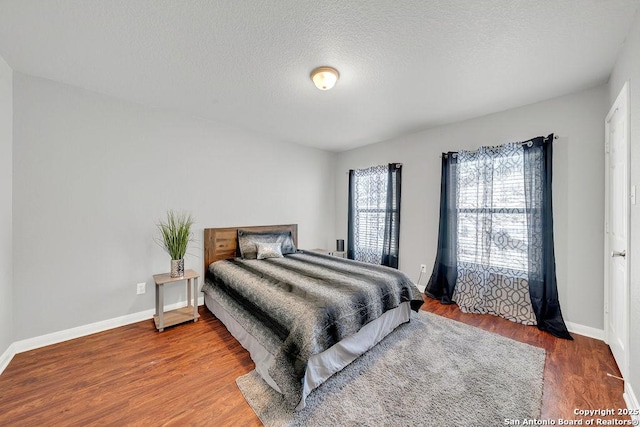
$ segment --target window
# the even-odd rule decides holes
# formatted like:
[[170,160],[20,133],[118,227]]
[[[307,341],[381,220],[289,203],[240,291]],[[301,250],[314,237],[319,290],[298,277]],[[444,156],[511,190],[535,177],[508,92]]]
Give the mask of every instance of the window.
[[377,264],[389,265],[397,268],[397,260],[399,241],[400,192],[400,164],[391,164],[350,171],[349,236],[349,247],[348,254],[351,259]]
[[510,150],[497,155],[487,156],[477,152],[468,154],[460,153],[458,163],[457,211],[458,217],[458,259],[460,263],[478,264],[486,268],[504,269],[517,273],[525,274],[528,269],[528,240],[524,178],[524,168],[522,150]]
[[438,248],[433,271],[425,291],[427,295],[448,304],[455,302],[463,312],[490,313],[524,324],[534,324],[560,338],[572,339],[563,321],[558,299],[554,252],[552,198],[552,156],[554,135],[545,138],[540,136],[521,143],[511,143],[496,147],[484,147],[472,152],[465,151],[443,153],[442,162]]

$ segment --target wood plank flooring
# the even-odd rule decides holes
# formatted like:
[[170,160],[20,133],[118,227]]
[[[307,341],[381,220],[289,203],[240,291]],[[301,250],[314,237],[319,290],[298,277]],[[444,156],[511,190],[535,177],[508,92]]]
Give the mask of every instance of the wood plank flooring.
[[[235,378],[254,369],[248,354],[206,308],[200,307],[200,321],[169,328],[160,334],[156,331],[152,320],[145,321],[16,355],[0,378],[0,426],[84,426],[93,425],[188,426],[260,426],[260,422],[243,398],[235,383]],[[542,419],[575,419],[574,409],[624,408],[622,381],[606,376],[607,372],[620,376],[607,345],[600,341],[576,335],[574,341],[560,340],[538,330],[489,315],[462,314],[456,306],[445,306],[427,298],[425,310],[545,349],[547,353],[545,369]],[[495,425],[504,425],[501,419]]]

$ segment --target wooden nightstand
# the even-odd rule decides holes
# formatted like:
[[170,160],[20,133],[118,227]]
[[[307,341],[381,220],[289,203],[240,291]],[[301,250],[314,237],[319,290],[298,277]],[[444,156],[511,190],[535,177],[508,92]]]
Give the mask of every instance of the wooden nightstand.
[[[199,319],[197,297],[198,293],[197,290],[199,274],[190,269],[185,271],[184,277],[172,278],[169,273],[153,275],[156,286],[156,292],[155,296],[156,306],[154,320],[156,327],[160,332],[166,327],[193,320],[195,322]],[[164,312],[164,285],[170,283],[179,282],[186,281],[187,287],[187,306],[174,310]]]

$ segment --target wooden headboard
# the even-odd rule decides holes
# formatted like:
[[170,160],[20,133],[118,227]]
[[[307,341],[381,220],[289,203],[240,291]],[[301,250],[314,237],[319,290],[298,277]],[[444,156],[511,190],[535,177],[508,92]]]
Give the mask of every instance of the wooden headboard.
[[292,235],[295,246],[298,247],[297,234],[297,224],[291,224],[287,225],[253,226],[241,227],[213,228],[204,229],[204,271],[206,272],[210,263],[220,260],[233,258],[239,255],[237,241],[237,233],[238,229],[260,232],[286,232],[290,231]]

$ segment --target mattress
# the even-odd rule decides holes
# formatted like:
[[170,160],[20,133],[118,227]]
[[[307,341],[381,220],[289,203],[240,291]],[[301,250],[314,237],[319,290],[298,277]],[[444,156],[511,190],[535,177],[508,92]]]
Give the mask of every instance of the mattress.
[[306,396],[321,383],[377,343],[399,325],[409,320],[410,309],[418,310],[423,302],[422,295],[405,274],[393,269],[311,253],[297,253],[282,258],[266,260],[229,260],[213,263],[208,270],[203,290],[207,307],[224,323],[232,334],[250,353],[256,365],[256,370],[269,385],[282,394],[291,406],[303,407]]

